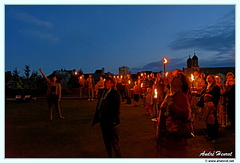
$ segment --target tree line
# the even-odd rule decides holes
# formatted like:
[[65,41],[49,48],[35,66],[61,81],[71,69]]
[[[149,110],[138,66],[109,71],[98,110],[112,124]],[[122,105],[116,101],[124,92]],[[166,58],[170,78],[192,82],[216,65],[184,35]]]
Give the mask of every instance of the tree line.
[[22,92],[28,90],[28,91],[32,90],[38,90],[45,89],[46,83],[42,77],[38,72],[33,70],[32,72],[30,69],[30,65],[25,65],[25,66],[24,70],[23,68],[24,74],[23,76],[20,76],[20,72],[16,67],[11,73],[10,71],[6,72],[5,73],[5,88],[6,94],[12,91],[17,90],[18,92]]

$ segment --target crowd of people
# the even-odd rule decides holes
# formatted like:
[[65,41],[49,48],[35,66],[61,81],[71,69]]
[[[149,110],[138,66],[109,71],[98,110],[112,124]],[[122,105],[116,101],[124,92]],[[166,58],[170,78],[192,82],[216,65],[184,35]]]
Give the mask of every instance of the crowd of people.
[[[206,121],[206,132],[205,139],[214,143],[218,137],[219,127],[227,127],[231,129],[235,129],[235,79],[234,74],[230,72],[226,74],[225,80],[216,75],[209,75],[205,77],[205,74],[195,71],[189,76],[177,68],[176,70],[169,72],[162,77],[161,73],[152,74],[141,73],[134,81],[130,74],[110,76],[105,79],[101,76],[96,83],[90,74],[88,78],[84,78],[84,74],[79,77],[79,97],[84,99],[84,89],[87,89],[87,99],[90,101],[95,98],[99,99],[94,119],[93,125],[100,121],[101,128],[106,148],[109,157],[112,157],[111,147],[115,150],[116,156],[121,157],[120,150],[118,143],[118,126],[120,122],[119,116],[121,103],[131,104],[133,99],[134,107],[144,107],[151,118],[151,120],[157,122],[157,133],[160,155],[160,157],[185,157],[185,149],[186,139],[178,134],[179,127],[191,121]],[[49,83],[49,92],[58,92],[54,86],[57,84],[50,83],[40,69],[40,71]],[[60,118],[64,118],[62,116],[59,108],[59,114]],[[57,107],[56,101],[52,103]],[[56,98],[61,99],[60,94]],[[51,102],[49,103],[49,107],[52,107]]]

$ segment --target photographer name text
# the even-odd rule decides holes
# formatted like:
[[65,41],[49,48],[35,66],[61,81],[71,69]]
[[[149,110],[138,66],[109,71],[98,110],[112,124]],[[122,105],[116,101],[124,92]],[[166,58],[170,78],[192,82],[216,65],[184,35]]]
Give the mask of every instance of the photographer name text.
[[201,156],[216,156],[227,157],[231,156],[229,157],[233,156],[233,152],[229,152],[215,151],[208,151],[210,152],[203,151],[203,152],[198,155]]

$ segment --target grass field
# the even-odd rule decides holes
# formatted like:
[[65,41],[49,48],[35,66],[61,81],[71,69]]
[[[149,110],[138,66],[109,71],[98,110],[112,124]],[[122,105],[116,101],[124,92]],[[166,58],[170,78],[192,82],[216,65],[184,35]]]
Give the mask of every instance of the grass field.
[[[44,99],[40,99],[26,103],[17,103],[14,101],[5,101],[5,156],[7,158],[105,158],[107,157],[104,146],[99,125],[91,127],[91,125],[97,102],[97,100],[91,101],[84,100],[80,101],[76,99],[62,99],[61,104],[62,112],[66,119],[59,119],[56,110],[54,110],[55,115],[53,121],[49,120],[49,113],[47,107],[47,103]],[[155,124],[150,120],[150,116],[146,113],[146,109],[142,107],[134,107],[133,104],[129,105],[123,103],[121,111],[120,145],[122,149],[122,154],[124,158],[156,158],[157,156],[155,136]],[[212,151],[233,152],[231,158],[235,158],[235,132],[233,131],[222,130],[220,133],[220,139],[215,143],[211,143],[204,140],[200,132],[204,126],[204,122],[195,122],[196,136],[194,139],[189,139],[187,148],[188,154],[190,158],[199,158],[199,154],[204,151]]]
[[[90,102],[85,100],[80,101],[76,99],[62,99],[61,104],[62,112],[66,119],[64,120],[58,118],[56,110],[55,111],[54,119],[50,122],[46,100],[40,100],[32,101],[29,103],[17,103],[14,101],[6,101],[6,125],[5,142],[6,151],[5,156],[8,158],[102,158],[107,156],[105,150],[100,130],[99,125],[92,127],[91,126],[92,119],[94,114],[97,101],[95,100]],[[146,117],[144,108],[137,108],[124,104],[123,103],[121,118],[121,123],[120,144],[122,147],[122,152],[124,157],[136,158],[141,157],[148,158],[155,157],[155,151],[154,143],[155,135],[154,124]],[[139,148],[144,145],[144,149]]]

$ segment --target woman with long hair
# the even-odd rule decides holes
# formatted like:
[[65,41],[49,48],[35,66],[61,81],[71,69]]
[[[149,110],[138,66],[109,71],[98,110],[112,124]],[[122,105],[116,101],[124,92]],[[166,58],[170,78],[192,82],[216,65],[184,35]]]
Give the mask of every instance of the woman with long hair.
[[179,134],[179,127],[187,124],[187,122],[191,120],[191,108],[188,97],[186,95],[190,88],[190,83],[188,77],[182,72],[180,72],[173,76],[170,85],[170,93],[164,100],[161,106],[159,117],[157,136],[158,140],[158,151],[159,157],[168,158],[183,158],[187,157],[186,148],[186,138]]

